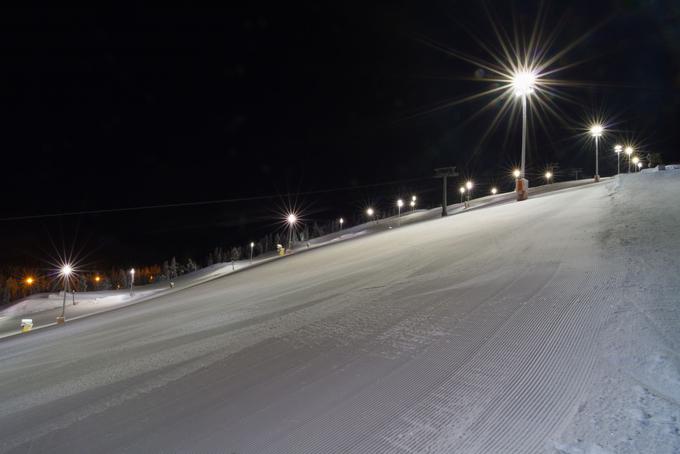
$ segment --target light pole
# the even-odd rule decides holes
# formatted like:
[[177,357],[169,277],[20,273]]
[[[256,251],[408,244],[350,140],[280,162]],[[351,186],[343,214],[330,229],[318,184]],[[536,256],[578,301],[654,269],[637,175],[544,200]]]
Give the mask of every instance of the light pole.
[[69,264],[64,264],[60,270],[60,274],[64,280],[64,294],[62,306],[62,310],[61,315],[56,318],[57,324],[63,324],[65,320],[65,309],[66,295],[69,290],[69,280],[70,276],[73,272],[73,267]]
[[527,96],[534,92],[536,81],[536,76],[531,70],[523,69],[513,75],[512,84],[516,96],[521,98],[522,108],[522,138],[521,161],[520,175],[516,182],[517,201],[528,199],[528,181],[525,177],[526,151],[527,121]]
[[400,226],[400,216],[401,208],[403,207],[404,203],[402,199],[398,199],[396,205],[397,203],[398,211],[398,226]]
[[553,175],[552,172],[548,171],[544,174],[547,184],[549,184],[551,179]]
[[130,270],[131,279],[130,284],[130,296],[133,296],[134,292],[133,293],[134,280],[135,274],[135,270],[136,269],[132,268]]
[[595,169],[594,182],[600,182],[599,169],[599,159],[598,146],[599,138],[603,135],[604,127],[598,123],[591,126],[590,131],[591,136],[595,138]]
[[344,222],[344,220],[342,217],[340,218],[339,219],[340,230],[342,230]]
[[255,244],[256,243],[252,242],[250,244],[250,264],[252,264],[253,258],[253,253]]
[[468,180],[465,185],[467,192],[467,202],[466,207],[469,206],[471,191],[473,187],[473,185],[472,181]]
[[634,172],[636,171],[635,169],[638,168],[638,170],[640,166],[637,165],[640,164],[641,164],[638,156],[634,156],[632,159],[632,162],[635,167],[633,168]]
[[460,203],[463,203],[463,199],[465,192],[465,187],[463,186],[462,185],[459,189],[461,200],[460,198]]
[[642,162],[638,162],[637,167],[638,167],[638,171],[640,171],[642,169],[643,165],[643,163]]
[[620,155],[623,150],[623,146],[618,144],[614,146],[614,150],[617,156],[617,175],[621,174],[620,173]]
[[628,160],[628,166],[627,173],[630,173],[631,156],[634,150],[632,146],[628,146],[625,148],[625,152],[627,156]]
[[[366,213],[369,218],[374,218],[374,216],[375,212],[374,212],[373,208],[369,207],[368,209],[367,207]],[[375,220],[377,224],[377,219],[375,219]]]
[[416,203],[415,200],[411,200],[410,202],[410,206],[413,213],[414,212]]
[[289,225],[289,233],[288,246],[288,250],[290,250],[292,246],[292,242],[293,230],[295,225],[297,221],[297,217],[294,213],[290,213],[287,217],[287,221]]

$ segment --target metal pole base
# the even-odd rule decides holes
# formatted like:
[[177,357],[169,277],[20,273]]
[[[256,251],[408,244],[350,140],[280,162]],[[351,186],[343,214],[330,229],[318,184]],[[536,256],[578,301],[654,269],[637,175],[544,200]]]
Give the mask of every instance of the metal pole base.
[[596,174],[595,176],[594,174],[594,182],[599,182],[600,180],[600,176]]
[[528,190],[529,182],[525,177],[520,179],[516,179],[516,189],[515,189],[517,197],[517,201],[522,201],[528,199]]
[[59,326],[60,325],[65,323],[65,318],[62,316],[57,316],[56,318],[56,322]]

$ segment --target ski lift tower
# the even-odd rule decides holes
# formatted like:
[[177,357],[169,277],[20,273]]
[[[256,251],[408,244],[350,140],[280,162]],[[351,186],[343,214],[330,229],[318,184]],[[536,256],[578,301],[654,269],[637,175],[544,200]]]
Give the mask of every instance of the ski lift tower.
[[440,168],[434,169],[436,178],[442,178],[442,216],[447,216],[447,177],[454,177],[459,175],[456,171],[456,167],[444,167]]

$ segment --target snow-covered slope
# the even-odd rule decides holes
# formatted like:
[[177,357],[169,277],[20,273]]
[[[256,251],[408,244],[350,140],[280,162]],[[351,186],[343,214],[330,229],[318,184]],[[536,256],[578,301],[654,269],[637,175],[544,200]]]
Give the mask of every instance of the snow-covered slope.
[[168,294],[127,308],[90,317],[65,326],[0,341],[0,452],[269,452],[273,453],[630,452],[676,452],[680,449],[678,415],[678,325],[677,288],[680,208],[674,203],[680,191],[680,172],[626,175],[621,184],[614,181],[402,227],[321,248]]

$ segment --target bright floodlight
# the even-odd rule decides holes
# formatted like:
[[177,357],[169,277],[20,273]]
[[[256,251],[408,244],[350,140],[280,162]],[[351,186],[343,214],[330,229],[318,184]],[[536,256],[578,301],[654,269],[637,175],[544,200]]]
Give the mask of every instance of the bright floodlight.
[[545,178],[548,179],[550,179],[552,177],[552,173],[549,171],[548,170],[545,174]]
[[640,160],[639,161],[639,157],[636,156],[632,158],[632,160],[633,164],[637,165],[638,164]]
[[67,264],[63,265],[60,271],[60,274],[63,276],[68,277],[73,271],[73,269],[71,265],[70,264]]
[[366,211],[367,215],[369,216],[373,216],[374,212],[375,211],[371,208],[368,208]]
[[286,217],[288,223],[292,225],[296,223],[297,221],[297,217],[293,212]]
[[617,154],[622,152],[623,150],[623,149],[622,145],[615,145],[614,148],[614,150]]
[[604,127],[600,124],[595,124],[591,126],[590,131],[591,135],[594,137],[601,137],[604,130]]
[[459,190],[461,194],[465,193],[465,187],[461,186],[459,189]]
[[643,163],[642,162],[638,162],[637,164],[638,168],[642,168],[643,167]]
[[415,200],[413,200],[410,202],[410,206],[413,207],[414,207],[416,203]]
[[397,206],[401,208],[404,204],[403,200],[402,199],[398,199],[397,202]]
[[34,281],[35,280],[31,277],[27,277],[25,280],[25,283],[28,285],[32,285]]
[[633,151],[634,151],[633,148],[634,147],[628,146],[625,148],[625,152],[628,156],[632,155]]
[[414,203],[417,199],[416,195],[413,195],[411,199]]
[[536,81],[536,76],[533,72],[524,70],[519,72],[515,73],[512,79],[512,85],[514,92],[516,96],[522,96],[531,94],[534,90],[535,85]]
[[465,185],[468,190],[471,190],[473,186],[473,183],[469,180],[468,180]]
[[491,193],[494,195],[497,194],[498,191],[496,187],[492,187],[491,189]]
[[519,169],[515,169],[512,174],[515,178],[519,178],[521,174],[520,170]]

